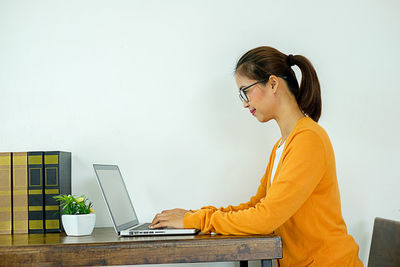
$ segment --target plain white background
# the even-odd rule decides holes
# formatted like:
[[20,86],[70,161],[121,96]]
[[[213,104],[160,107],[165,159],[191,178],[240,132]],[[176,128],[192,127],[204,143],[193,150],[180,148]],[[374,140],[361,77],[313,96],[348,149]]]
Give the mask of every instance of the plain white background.
[[[266,167],[269,154],[280,133],[275,121],[261,124],[240,104],[232,70],[240,56],[248,50],[261,45],[273,46],[285,53],[302,54],[309,58],[316,68],[322,87],[323,110],[320,124],[327,130],[335,150],[343,214],[349,230],[360,246],[360,258],[367,263],[374,216],[400,220],[399,139],[399,54],[400,2],[393,0],[347,1],[235,1],[229,0],[177,1],[26,1],[0,0],[0,151],[63,150],[73,152],[72,189],[74,194],[86,194],[94,203],[97,216],[96,226],[112,226],[94,176],[92,163],[119,164],[141,221],[151,220],[157,211],[177,207],[195,209],[205,205],[223,206],[247,201],[255,193]],[[203,266],[233,266],[233,263],[214,263]]]

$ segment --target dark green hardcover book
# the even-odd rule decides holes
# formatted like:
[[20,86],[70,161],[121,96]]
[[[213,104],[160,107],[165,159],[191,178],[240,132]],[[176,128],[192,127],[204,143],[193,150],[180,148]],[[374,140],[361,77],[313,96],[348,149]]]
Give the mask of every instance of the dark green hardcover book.
[[43,198],[43,152],[28,152],[28,233],[44,233],[44,221]]
[[44,152],[45,188],[45,196],[44,200],[45,210],[45,233],[58,232],[62,231],[60,203],[52,197],[62,194],[71,194],[71,152],[55,151],[50,152]]

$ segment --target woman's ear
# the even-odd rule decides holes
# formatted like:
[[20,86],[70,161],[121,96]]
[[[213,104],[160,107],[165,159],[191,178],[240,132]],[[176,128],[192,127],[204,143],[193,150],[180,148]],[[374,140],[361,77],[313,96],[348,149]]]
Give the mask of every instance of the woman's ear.
[[274,94],[275,94],[279,85],[279,80],[277,76],[273,75],[271,75],[269,79],[270,84]]

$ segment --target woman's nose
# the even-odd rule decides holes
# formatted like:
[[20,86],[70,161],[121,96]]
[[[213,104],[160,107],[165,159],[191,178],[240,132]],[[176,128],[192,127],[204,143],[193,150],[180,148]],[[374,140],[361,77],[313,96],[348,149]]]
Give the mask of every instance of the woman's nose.
[[245,101],[243,101],[243,106],[244,108],[248,108],[249,107],[249,103]]

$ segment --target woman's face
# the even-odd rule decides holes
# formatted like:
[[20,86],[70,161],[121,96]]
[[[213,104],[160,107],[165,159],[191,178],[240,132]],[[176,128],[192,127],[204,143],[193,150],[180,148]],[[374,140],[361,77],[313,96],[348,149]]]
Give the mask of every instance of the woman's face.
[[[261,122],[267,122],[275,117],[276,101],[273,89],[271,85],[271,80],[267,84],[263,83],[258,83],[246,90],[247,97],[249,101],[247,102],[249,103],[243,102],[244,108],[248,108],[251,114],[257,118]],[[239,90],[258,81],[250,79],[245,76],[236,73],[235,78]]]

